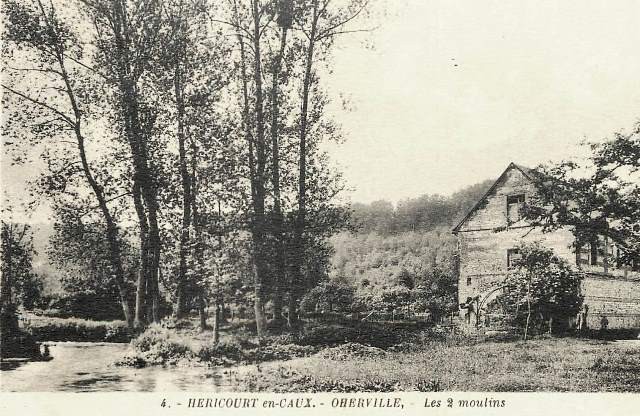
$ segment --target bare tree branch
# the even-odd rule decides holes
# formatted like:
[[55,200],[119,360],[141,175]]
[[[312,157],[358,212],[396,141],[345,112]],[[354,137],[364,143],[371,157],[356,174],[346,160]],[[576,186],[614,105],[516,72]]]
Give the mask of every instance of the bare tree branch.
[[[361,6],[354,14],[335,24],[329,27],[318,34],[318,40],[328,36],[332,36],[332,32],[336,29],[344,25],[358,17],[365,9],[368,5],[370,1],[364,1]],[[328,4],[328,0],[325,4],[325,9]],[[350,32],[344,31],[343,33],[348,33]]]
[[69,117],[60,111],[53,107],[49,105],[31,97],[21,92],[15,90],[1,83],[2,88],[35,104],[48,109],[58,115],[71,126],[75,128],[75,122]]

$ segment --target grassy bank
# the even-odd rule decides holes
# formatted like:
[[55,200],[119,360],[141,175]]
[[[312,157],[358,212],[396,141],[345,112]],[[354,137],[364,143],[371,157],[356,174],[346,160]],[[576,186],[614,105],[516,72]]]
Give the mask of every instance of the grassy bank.
[[251,322],[236,322],[224,325],[220,332],[220,341],[214,345],[211,331],[200,332],[195,319],[181,321],[176,323],[169,319],[159,324],[152,325],[144,332],[131,341],[131,349],[119,364],[140,367],[151,365],[191,365],[228,366],[290,359],[310,356],[326,348],[351,343],[366,345],[383,348],[394,348],[417,336],[420,325],[413,323],[382,324],[353,322],[349,321],[328,323],[307,323],[303,331],[293,334],[284,334],[259,338],[255,337]]
[[39,341],[68,341],[91,342],[130,342],[131,336],[124,321],[95,321],[73,318],[57,318],[44,316],[28,315],[23,323],[24,329]]
[[511,337],[500,340],[452,334],[416,325],[380,323],[355,323],[309,324],[299,333],[256,339],[249,328],[236,324],[223,327],[220,343],[213,345],[211,331],[199,332],[194,322],[182,322],[177,329],[155,325],[133,340],[129,352],[121,364],[135,366],[172,365],[233,366],[247,364],[258,364],[253,368],[236,373],[230,369],[229,390],[240,391],[309,392],[422,391],[505,391],[640,392],[640,341],[614,341],[579,338],[539,338],[524,342]]
[[238,333],[228,329],[222,332],[220,342],[213,344],[211,331],[200,332],[194,329],[169,329],[160,325],[154,324],[132,341],[128,352],[118,364],[127,366],[142,367],[153,365],[214,366],[228,366],[258,363],[277,360],[289,360],[293,358],[310,356],[318,351],[318,347],[308,345],[304,346],[292,343],[288,337],[270,337],[260,340],[241,331]]
[[411,351],[384,351],[381,355],[358,357],[353,355],[347,359],[332,359],[322,354],[285,363],[264,364],[259,370],[237,377],[236,382],[239,390],[292,392],[336,391],[341,392],[362,391],[505,391],[640,392],[640,343],[625,341],[610,342],[569,338],[508,342],[485,342],[457,345],[440,341],[422,344]]

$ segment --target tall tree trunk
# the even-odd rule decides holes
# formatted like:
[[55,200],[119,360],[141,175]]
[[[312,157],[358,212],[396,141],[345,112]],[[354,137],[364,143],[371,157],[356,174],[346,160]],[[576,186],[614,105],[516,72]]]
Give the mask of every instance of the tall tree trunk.
[[312,23],[306,57],[306,63],[304,77],[300,120],[299,143],[299,167],[298,190],[298,211],[294,227],[294,236],[293,247],[295,251],[292,274],[291,291],[289,299],[289,319],[290,325],[294,325],[297,318],[299,298],[304,288],[304,275],[303,271],[305,255],[305,247],[304,236],[306,217],[306,164],[308,121],[308,109],[313,72],[313,62],[318,20],[318,1],[314,0]]
[[[260,46],[260,36],[261,32],[259,4],[258,0],[252,0],[253,28],[254,78],[256,92],[255,117],[256,128],[255,149],[256,153],[255,164],[252,174],[252,197],[253,215],[251,227],[253,251],[254,297],[255,295],[254,308],[258,338],[266,335],[266,321],[263,302],[264,292],[263,286],[267,272],[265,246],[265,220],[264,216],[265,204],[265,177],[264,173],[266,161],[263,104],[262,70]],[[244,52],[244,44],[241,43],[243,62],[246,56]],[[243,76],[244,87],[246,90],[246,76]],[[253,159],[252,149],[250,148],[250,159]],[[243,75],[247,75],[243,65]],[[250,161],[250,169],[252,164]]]
[[11,303],[12,299],[12,284],[13,286],[12,277],[12,241],[13,237],[12,235],[11,224],[2,222],[2,265],[1,263],[2,269],[0,273],[0,306],[3,312]]
[[[194,230],[194,241],[197,245],[194,249],[196,260],[199,264],[200,271],[204,270],[204,261],[201,249],[201,226],[198,213],[197,196],[198,191],[197,168],[197,146],[193,138],[191,141],[191,151],[192,155],[191,162],[190,190],[189,197],[189,203],[191,207],[192,223]],[[192,281],[193,289],[197,294],[198,307],[200,323],[200,331],[206,330],[207,324],[207,316],[205,308],[206,290],[204,284],[200,284],[196,281]]]
[[149,230],[148,234],[149,272],[150,302],[152,306],[152,312],[151,321],[159,321],[159,313],[158,271],[160,256],[160,238],[157,215],[158,209],[156,182],[150,164],[150,157],[147,145],[147,141],[140,122],[139,105],[140,99],[137,85],[137,79],[140,74],[141,62],[135,62],[134,54],[130,51],[130,31],[126,3],[120,0],[112,0],[113,12],[111,29],[115,38],[114,48],[118,86],[120,94],[120,108],[124,123],[125,134],[130,145],[134,170],[145,206]]
[[216,298],[214,302],[213,309],[213,314],[214,312],[213,319],[213,334],[212,339],[213,337],[213,343],[216,344],[219,342],[219,327],[220,319],[219,306],[217,298]]
[[[198,293],[197,297],[198,301],[199,324],[201,332],[206,330],[207,322],[207,317],[205,305],[204,298],[202,293]],[[217,343],[215,331],[218,329],[214,326],[214,343]]]
[[221,324],[227,322],[226,308],[225,301],[223,296],[220,296],[219,302],[220,300],[220,315],[219,320]]
[[528,337],[528,333],[529,329],[531,314],[531,279],[529,276],[529,279],[527,283],[527,315],[525,329],[524,336],[524,340],[526,341]]
[[[70,78],[66,69],[64,52],[59,48],[56,48],[56,58],[65,87],[66,94],[74,114],[74,132],[76,139],[77,147],[80,158],[84,176],[97,200],[100,211],[106,224],[106,232],[109,250],[109,258],[110,264],[116,285],[119,293],[120,301],[125,319],[129,328],[133,327],[133,321],[128,299],[121,256],[120,243],[118,237],[118,228],[109,208],[104,193],[103,187],[98,184],[89,165],[88,159],[86,153],[84,138],[81,128],[82,114],[76,99],[75,93],[72,87]],[[53,30],[56,31],[46,18],[47,15],[41,3],[39,3],[41,12],[47,25]]]
[[140,187],[137,179],[134,179],[133,190],[133,196],[134,206],[138,217],[139,229],[139,241],[140,239],[139,255],[140,263],[138,273],[136,288],[134,327],[138,328],[142,328],[146,323],[145,315],[148,287],[150,283],[149,268],[148,231],[148,226],[142,199]]
[[[157,216],[158,208],[157,197],[155,187],[153,183],[143,188],[143,197],[148,208],[149,230],[149,240],[150,262],[149,273],[151,284],[151,297],[152,311],[151,322],[159,322],[160,318],[159,313],[159,269],[161,245],[158,220]],[[149,181],[153,181],[151,175],[147,175]]]
[[273,74],[271,96],[272,113],[271,128],[272,154],[272,180],[274,199],[274,207],[273,230],[276,248],[275,251],[275,275],[273,279],[274,286],[273,291],[273,326],[278,327],[282,325],[283,294],[283,287],[286,280],[285,270],[286,270],[285,248],[283,232],[283,215],[281,206],[279,152],[279,80],[281,71],[283,55],[285,51],[288,27],[284,25],[281,30],[280,50],[275,62]]
[[189,241],[189,229],[191,225],[191,178],[187,166],[187,160],[185,144],[184,119],[184,106],[182,76],[180,69],[180,64],[178,63],[175,70],[174,83],[177,111],[178,126],[177,130],[179,157],[179,164],[183,193],[183,208],[180,238],[178,279],[176,295],[175,314],[177,319],[182,319],[184,312],[186,300],[187,270],[187,256]]
[[13,273],[12,269],[13,245],[13,224],[1,221],[1,240],[2,246],[1,250],[0,279],[0,358],[7,356],[8,347],[11,343],[10,339],[14,336],[18,328],[18,318],[12,300]]
[[106,224],[106,232],[109,250],[109,257],[110,263],[116,284],[119,293],[120,301],[125,319],[129,328],[133,327],[133,320],[129,305],[128,296],[125,283],[124,274],[121,257],[120,243],[118,239],[118,228],[107,205],[106,199],[102,190],[95,180],[89,167],[84,146],[84,141],[78,124],[77,130],[78,146],[85,177],[89,183],[98,201],[99,207]]

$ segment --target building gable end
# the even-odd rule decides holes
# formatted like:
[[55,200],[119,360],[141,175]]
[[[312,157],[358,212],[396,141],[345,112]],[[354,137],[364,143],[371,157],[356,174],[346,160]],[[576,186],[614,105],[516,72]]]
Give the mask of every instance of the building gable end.
[[503,172],[493,184],[456,226],[452,230],[453,234],[457,234],[465,223],[470,219],[475,212],[482,208],[488,197],[494,193],[494,192],[505,179],[509,171],[516,169],[533,184],[537,183],[535,179],[532,175],[530,169],[522,167],[512,162],[511,162]]

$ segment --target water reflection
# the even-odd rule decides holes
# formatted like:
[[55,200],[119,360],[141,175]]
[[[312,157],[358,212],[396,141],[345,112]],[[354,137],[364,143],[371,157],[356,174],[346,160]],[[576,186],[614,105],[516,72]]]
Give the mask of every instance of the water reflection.
[[46,362],[3,362],[0,368],[0,391],[25,392],[54,391],[90,392],[105,391],[183,391],[187,390],[206,391],[217,391],[228,390],[233,379],[229,376],[233,371],[220,369],[161,367],[142,368],[142,369],[114,366],[114,362],[121,358],[128,346],[128,344],[63,342],[49,344],[53,360]]

